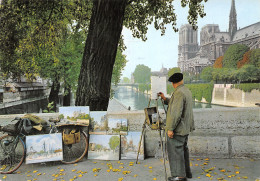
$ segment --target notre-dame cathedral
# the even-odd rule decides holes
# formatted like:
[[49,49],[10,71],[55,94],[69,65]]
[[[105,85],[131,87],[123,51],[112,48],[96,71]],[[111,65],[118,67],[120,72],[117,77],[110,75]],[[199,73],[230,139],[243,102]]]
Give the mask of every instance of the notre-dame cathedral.
[[235,5],[235,0],[232,0],[230,13],[229,18],[229,28],[228,32],[221,32],[218,24],[208,24],[202,27],[200,34],[200,45],[198,45],[198,31],[192,29],[192,26],[188,24],[181,26],[179,33],[178,59],[178,66],[182,72],[187,72],[200,73],[204,67],[212,65],[218,57],[223,55],[229,46],[233,44],[243,44],[247,45],[251,49],[260,48],[260,22],[244,27],[240,29],[237,29],[237,17]]

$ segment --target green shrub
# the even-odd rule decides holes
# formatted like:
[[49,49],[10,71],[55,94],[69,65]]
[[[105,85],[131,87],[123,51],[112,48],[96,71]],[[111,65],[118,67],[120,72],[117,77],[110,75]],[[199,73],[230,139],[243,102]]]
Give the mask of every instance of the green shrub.
[[260,83],[245,83],[241,84],[236,84],[232,85],[231,89],[232,88],[234,88],[242,90],[245,92],[251,92],[253,89],[260,90]]
[[[212,98],[212,94],[214,85],[213,83],[207,83],[205,84],[185,84],[185,86],[189,88],[192,93],[192,96],[193,100],[197,99],[195,100],[201,101],[203,97],[209,103],[211,103]],[[167,93],[170,94],[174,91],[173,85],[169,84],[167,86]]]

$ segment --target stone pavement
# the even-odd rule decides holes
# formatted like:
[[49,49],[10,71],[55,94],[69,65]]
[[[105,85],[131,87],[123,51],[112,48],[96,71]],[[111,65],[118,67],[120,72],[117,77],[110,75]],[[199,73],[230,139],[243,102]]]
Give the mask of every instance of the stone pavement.
[[[126,181],[151,181],[155,180],[160,181],[165,181],[164,173],[164,169],[162,160],[153,158],[148,158],[144,160],[140,160],[139,164],[135,164],[135,160],[106,161],[98,160],[89,160],[85,159],[77,164],[70,164],[66,165],[59,162],[52,162],[41,164],[30,164],[26,165],[25,163],[13,174],[0,175],[0,180],[13,181],[37,181],[63,181],[61,180],[70,181],[117,181],[121,180]],[[193,174],[193,179],[188,179],[191,181],[201,181],[220,180],[235,181],[239,180],[256,181],[260,178],[260,160],[242,159],[223,159],[191,158],[191,167]],[[167,167],[167,171],[169,175],[168,163],[166,163]]]

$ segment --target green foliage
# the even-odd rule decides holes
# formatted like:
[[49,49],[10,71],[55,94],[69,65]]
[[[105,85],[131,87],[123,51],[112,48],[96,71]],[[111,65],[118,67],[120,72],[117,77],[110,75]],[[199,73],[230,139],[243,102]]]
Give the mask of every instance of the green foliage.
[[[214,86],[214,84],[212,83],[208,83],[206,84],[185,84],[185,86],[189,88],[192,93],[193,100],[197,99],[195,100],[201,101],[203,97],[209,103],[211,103],[212,99],[212,94]],[[174,90],[173,86],[170,84],[168,84],[167,87],[167,94],[171,94]]]
[[202,99],[202,98],[206,98],[204,99],[209,103],[211,103],[212,99],[212,94],[214,86],[214,84],[210,83],[206,83],[208,84],[189,84],[184,86],[186,86],[191,90],[193,99],[195,100],[195,99],[199,101],[203,100]]
[[256,81],[260,81],[260,69],[254,66],[254,65],[247,64],[242,67],[243,68],[238,69],[236,75],[239,81],[240,80],[242,82],[249,82]]
[[251,50],[250,56],[249,60],[250,58],[250,64],[251,64],[259,68],[260,68],[260,49],[258,48],[259,49],[255,49]]
[[123,71],[126,64],[127,63],[126,56],[122,54],[122,50],[119,48],[118,47],[115,63],[113,69],[111,84],[112,82],[115,86],[116,85],[119,83],[121,75],[122,75],[122,71]]
[[54,109],[54,102],[50,102],[49,104],[48,102],[47,109],[42,111],[44,112],[42,113],[52,113],[56,112],[52,109]]
[[[132,30],[134,37],[140,38],[145,41],[147,39],[146,35],[148,30],[148,25],[153,23],[155,30],[161,30],[161,34],[164,35],[166,29],[165,24],[172,24],[173,31],[177,32],[176,23],[177,18],[174,12],[173,0],[164,1],[162,0],[149,0],[147,1],[132,1],[126,8],[124,26]],[[194,1],[182,0],[182,7],[189,6],[189,14],[187,18],[189,23],[196,29],[197,25],[196,27],[198,16],[203,17],[206,15],[204,12],[203,0]],[[208,0],[204,0],[205,2]]]
[[181,69],[178,67],[175,67],[171,68],[168,72],[168,77],[172,76],[174,73],[181,73]]
[[115,150],[119,145],[120,144],[120,140],[119,136],[112,136],[110,139],[108,144],[109,144],[111,150]]
[[142,64],[138,64],[140,65],[137,65],[133,74],[135,82],[136,83],[150,83],[151,71],[151,69],[149,67]]
[[245,92],[250,92],[255,89],[256,90],[260,90],[260,83],[244,83],[242,84],[236,84],[232,85],[231,89],[232,88],[234,88],[242,90]]
[[147,91],[151,90],[151,84],[141,84],[141,82],[138,86],[139,91],[142,92],[146,92],[144,91],[149,92]]
[[131,82],[129,78],[127,77],[123,77],[123,78],[122,82],[125,83],[130,83]]
[[249,49],[250,48],[245,45],[239,44],[234,44],[230,46],[227,50],[224,55],[223,61],[222,64],[223,62],[223,67],[228,68],[236,68],[237,66],[237,62],[241,60],[243,57],[244,53],[246,53]]
[[212,74],[213,68],[211,67],[206,67],[202,70],[201,74],[201,78],[207,82],[209,82],[213,79],[213,75]]

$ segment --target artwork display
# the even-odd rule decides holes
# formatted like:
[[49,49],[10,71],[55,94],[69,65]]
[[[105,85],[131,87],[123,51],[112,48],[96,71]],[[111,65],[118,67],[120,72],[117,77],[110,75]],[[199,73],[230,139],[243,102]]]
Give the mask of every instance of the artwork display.
[[[128,132],[128,135],[121,135],[121,159],[136,159],[137,157],[138,150],[140,138],[141,136],[141,132]],[[141,144],[139,155],[138,159],[143,160],[144,160],[144,139],[142,139]]]
[[161,92],[165,94],[166,96],[167,92],[167,87],[166,78],[165,76],[161,77],[157,76],[151,76],[151,99],[157,99],[158,97],[157,98],[157,93]]
[[91,124],[91,131],[95,132],[94,133],[98,132],[102,132],[105,133],[108,129],[108,124],[107,115],[106,117],[107,112],[105,111],[94,111],[92,112],[91,110],[90,114],[91,120],[90,126]]
[[120,131],[123,135],[123,133],[128,131],[128,128],[127,119],[123,119],[109,118],[108,121],[108,134],[120,134]]
[[45,162],[63,160],[62,140],[62,134],[60,133],[56,133],[54,134],[48,134],[40,135],[26,136],[26,164],[35,163]]
[[89,118],[90,120],[89,111],[89,106],[75,106],[73,107],[60,107],[59,110],[59,118],[66,122],[69,121],[77,122],[83,124],[89,124]]
[[88,159],[108,160],[119,160],[120,142],[120,136],[118,135],[90,135],[89,142]]

